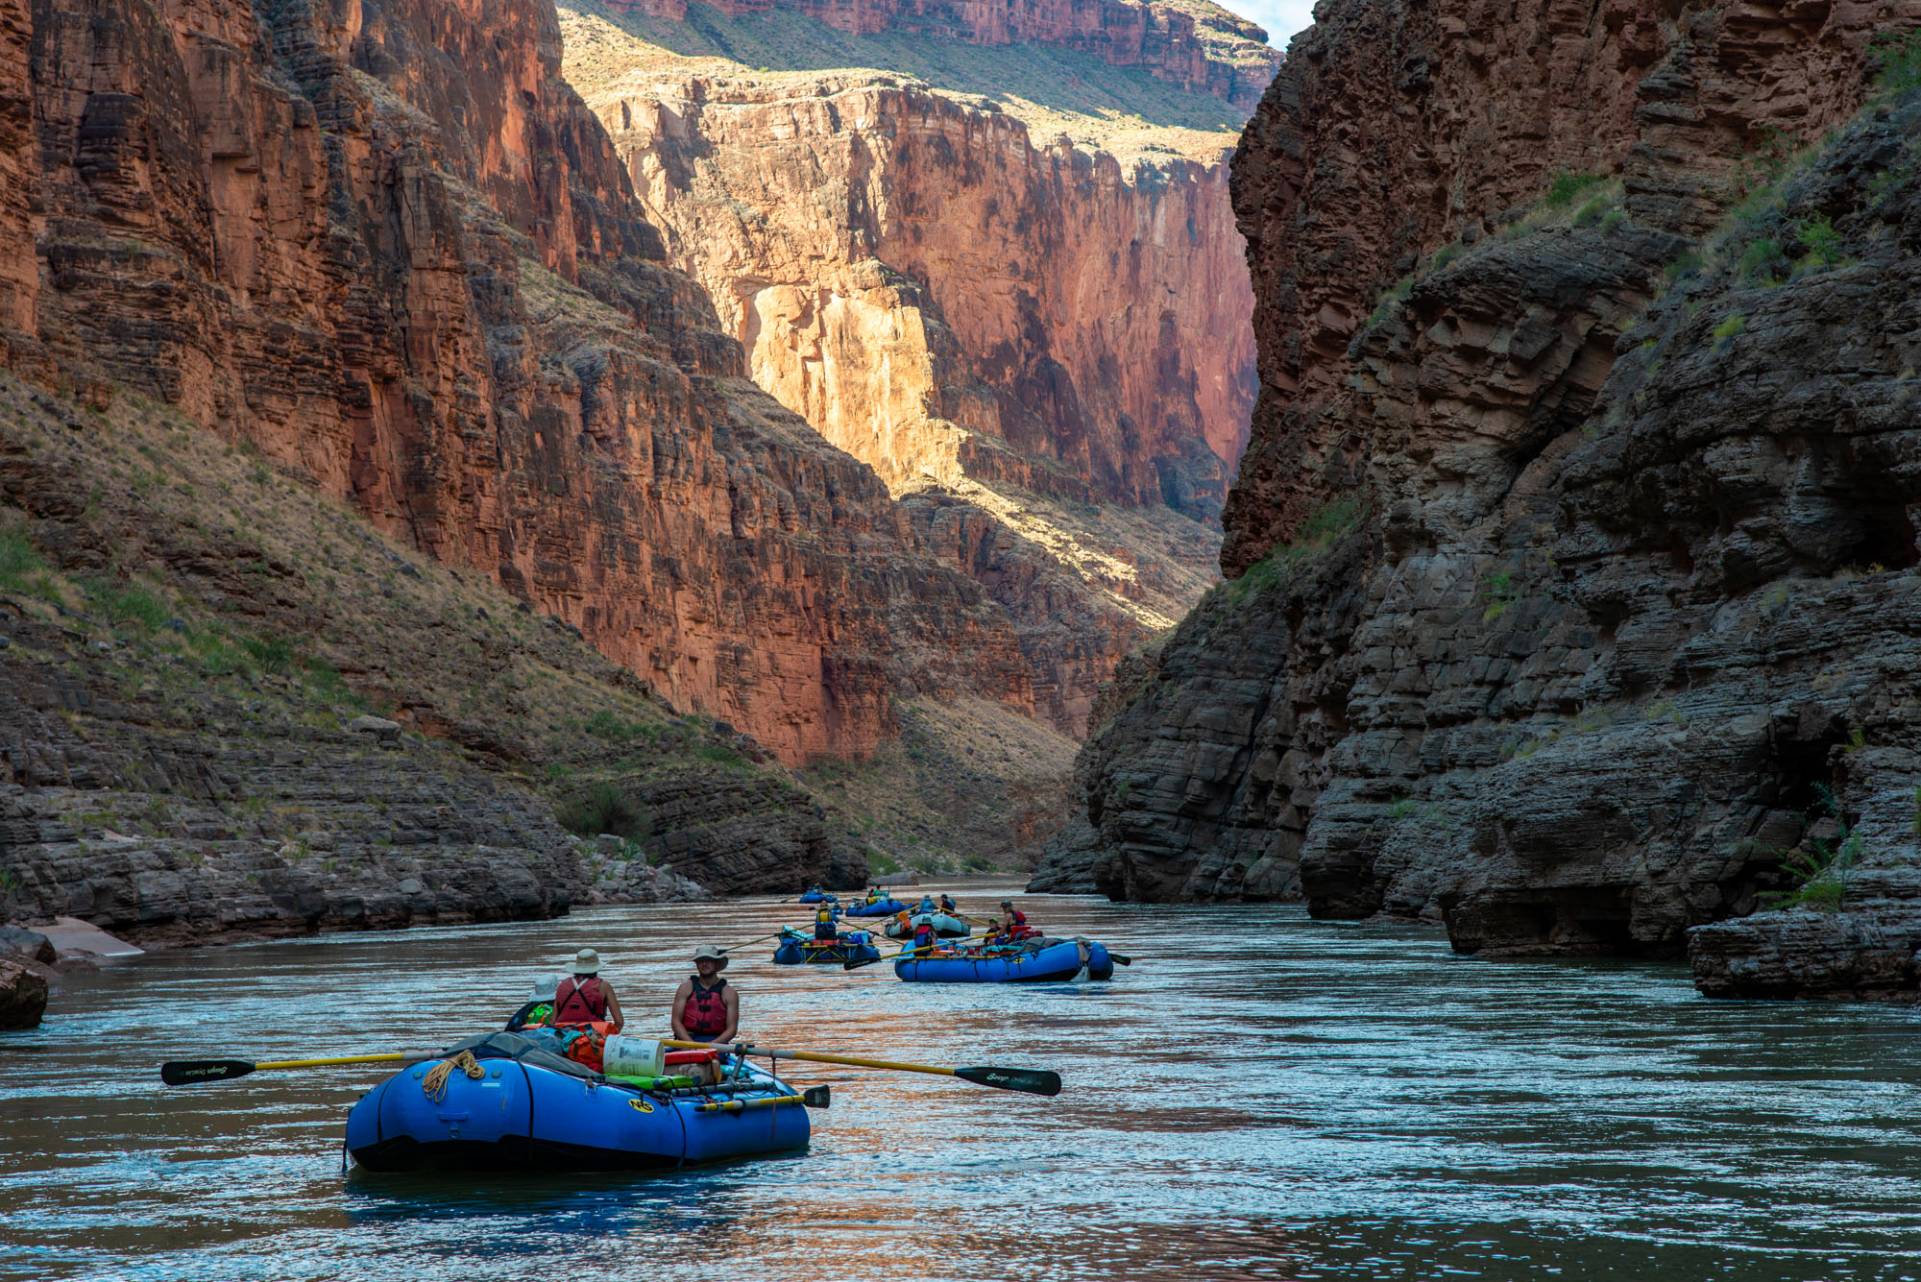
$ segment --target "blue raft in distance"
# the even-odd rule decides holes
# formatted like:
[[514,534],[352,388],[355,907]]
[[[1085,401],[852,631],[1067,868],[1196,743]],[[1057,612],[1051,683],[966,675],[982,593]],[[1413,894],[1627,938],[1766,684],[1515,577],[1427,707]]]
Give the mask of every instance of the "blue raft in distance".
[[1089,979],[1106,980],[1113,976],[1114,962],[1105,946],[1092,940],[1046,941],[1042,947],[1025,952],[1003,951],[947,957],[903,958],[895,962],[895,974],[903,981],[946,983],[1021,982],[1062,982],[1074,980],[1085,966]]
[[815,890],[810,890],[798,896],[797,903],[809,904],[836,901],[838,897],[828,893]]
[[845,915],[851,917],[875,917],[892,915],[905,910],[906,905],[897,899],[889,897],[871,903],[859,902],[843,910]]
[[840,933],[836,942],[825,947],[815,946],[812,936],[796,933],[784,934],[772,958],[773,963],[783,965],[879,961],[880,954],[868,931]]
[[455,1069],[437,1101],[425,1093],[425,1078],[439,1060],[431,1059],[408,1066],[368,1092],[352,1107],[347,1122],[347,1149],[358,1164],[374,1172],[446,1167],[461,1170],[580,1170],[659,1169],[802,1149],[810,1142],[810,1122],[800,1101],[734,1110],[705,1109],[703,1105],[797,1094],[765,1071],[749,1067],[747,1080],[730,1092],[707,1094],[647,1092],[622,1086],[508,1033],[457,1044],[444,1055],[472,1048],[485,1075],[476,1080]]

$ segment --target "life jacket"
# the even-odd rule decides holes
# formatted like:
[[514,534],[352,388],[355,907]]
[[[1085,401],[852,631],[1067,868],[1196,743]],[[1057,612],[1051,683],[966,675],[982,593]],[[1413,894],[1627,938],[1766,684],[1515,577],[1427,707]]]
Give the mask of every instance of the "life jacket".
[[940,897],[939,906],[941,911],[951,914],[957,913],[957,904],[948,896],[944,894]]
[[585,1023],[606,1019],[608,1004],[604,986],[596,976],[576,976],[564,977],[557,985],[553,1009],[552,1022],[556,1024]]
[[683,1008],[682,1021],[690,1035],[697,1039],[712,1038],[725,1031],[728,1025],[727,1009],[723,993],[726,986],[725,978],[719,979],[712,989],[704,988],[697,976],[691,980],[691,990]]
[[930,922],[923,921],[914,929],[913,944],[916,950],[921,951],[931,950],[936,944],[939,937]]
[[831,941],[837,938],[837,928],[831,915],[823,913],[817,916],[815,927],[815,939],[820,940],[826,940]]
[[595,1028],[590,1028],[569,1039],[564,1049],[565,1057],[584,1066],[594,1072],[604,1072],[605,1025]]
[[1027,920],[1023,912],[1015,908],[1009,908],[1009,912],[1011,916],[1011,923],[1014,928],[1023,928],[1027,925]]

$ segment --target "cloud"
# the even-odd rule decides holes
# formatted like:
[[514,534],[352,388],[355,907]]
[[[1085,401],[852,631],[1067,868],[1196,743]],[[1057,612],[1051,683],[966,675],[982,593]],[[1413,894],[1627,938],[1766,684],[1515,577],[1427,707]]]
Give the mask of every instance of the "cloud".
[[1292,36],[1312,24],[1313,0],[1232,0],[1224,6],[1235,13],[1258,23],[1268,32],[1270,42],[1274,47],[1284,49]]

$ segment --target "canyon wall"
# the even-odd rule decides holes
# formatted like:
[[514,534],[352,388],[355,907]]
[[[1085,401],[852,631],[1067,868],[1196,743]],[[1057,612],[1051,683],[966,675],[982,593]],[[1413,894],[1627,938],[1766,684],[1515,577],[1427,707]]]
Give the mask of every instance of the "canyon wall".
[[1691,954],[1704,992],[1914,995],[1921,931],[1915,661],[1917,567],[1912,286],[1921,261],[1915,48],[1871,50],[1921,23],[1915,4],[1797,9],[1742,4],[1508,9],[1359,0],[1322,6],[1250,125],[1235,164],[1235,196],[1255,281],[1262,384],[1249,449],[1226,512],[1225,583],[1127,677],[1077,765],[1085,814],[1052,850],[1040,880],[1147,898],[1304,898],[1318,916],[1397,915],[1442,921],[1462,951]]
[[715,714],[796,762],[820,753],[864,753],[892,730],[892,692],[969,691],[1032,712],[1036,676],[1005,613],[972,578],[938,564],[878,479],[755,388],[697,283],[669,267],[602,127],[559,76],[560,37],[551,5],[534,0],[440,4],[214,0],[41,0],[0,8],[0,141],[38,143],[0,148],[0,324],[15,360],[98,404],[118,387],[147,393],[236,438],[443,561],[481,569],[648,680],[678,706]]
[[[851,34],[870,35],[889,31],[987,46],[1042,44],[1083,52],[1112,67],[1139,68],[1180,88],[1221,98],[1247,112],[1257,104],[1278,60],[1265,46],[1265,32],[1210,3],[1135,3],[1130,0],[1012,0],[1004,5],[975,1],[958,5],[942,0],[835,0],[724,0],[712,8],[734,17],[782,8]],[[606,0],[610,9],[681,21],[688,16],[688,0]]]
[[[912,24],[913,41],[839,38],[807,7],[705,7],[636,17],[633,8],[570,0],[560,5],[568,76],[607,125],[650,218],[665,230],[669,258],[704,284],[724,329],[742,343],[754,381],[880,475],[949,565],[978,579],[1009,612],[1040,683],[1038,705],[1060,729],[1081,733],[1096,690],[1125,652],[1187,610],[1213,575],[1213,526],[1242,446],[1253,394],[1252,298],[1226,185],[1227,120],[1241,111],[1200,88],[1187,96],[1015,32],[1022,45],[983,58]],[[1264,85],[1274,54],[1243,35],[1210,46],[1209,57]],[[1082,74],[1096,83],[1055,95]]]

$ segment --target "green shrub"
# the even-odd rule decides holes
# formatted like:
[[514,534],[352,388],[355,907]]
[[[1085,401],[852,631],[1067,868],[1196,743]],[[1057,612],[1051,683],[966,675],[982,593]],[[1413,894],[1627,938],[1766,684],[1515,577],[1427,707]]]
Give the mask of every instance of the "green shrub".
[[1494,622],[1503,616],[1520,597],[1519,588],[1514,584],[1512,571],[1500,570],[1489,574],[1484,585],[1484,594],[1488,602],[1483,613],[1483,622]]
[[1712,330],[1712,337],[1718,341],[1727,341],[1745,331],[1745,318],[1743,314],[1738,312],[1730,315]]
[[1870,55],[1877,65],[1876,87],[1884,93],[1899,93],[1921,87],[1921,29],[1883,36],[1870,44]]
[[0,590],[15,591],[26,590],[32,576],[45,571],[46,566],[24,534],[16,530],[0,529]]
[[1443,247],[1434,254],[1428,266],[1429,271],[1438,271],[1444,268],[1458,257],[1463,248],[1457,243],[1452,243]]
[[1805,270],[1835,266],[1843,260],[1840,250],[1841,236],[1827,216],[1800,221],[1796,228],[1797,239],[1805,252],[1798,266]]
[[646,808],[610,783],[601,782],[584,794],[570,799],[557,808],[556,817],[563,827],[578,835],[592,837],[605,833],[617,835],[630,842],[641,843],[652,835],[652,820]]
[[1367,334],[1372,333],[1386,323],[1411,294],[1415,277],[1409,275],[1403,277],[1381,295],[1375,307],[1362,326],[1362,333]]
[[728,744],[716,742],[701,744],[696,750],[696,755],[701,759],[710,763],[735,767],[747,765],[746,759],[736,750]]
[[[1806,908],[1826,912],[1839,911],[1844,905],[1849,875],[1864,852],[1862,838],[1843,821],[1833,841],[1814,839],[1804,847],[1780,851],[1780,868],[1791,883],[1786,890],[1764,892],[1760,897],[1763,906],[1774,909]],[[1831,789],[1817,783],[1815,814],[1841,820],[1842,812]]]
[[89,585],[90,595],[115,626],[131,626],[148,633],[160,629],[172,615],[172,609],[154,593],[136,584],[119,584],[109,581],[97,580]]
[[1683,252],[1665,266],[1664,273],[1670,285],[1697,272],[1704,262],[1700,253],[1691,249]]
[[1772,281],[1774,267],[1783,260],[1784,254],[1779,242],[1771,238],[1759,238],[1751,243],[1738,259],[1737,270],[1742,278],[1755,280]]
[[1543,202],[1549,209],[1564,209],[1571,205],[1577,196],[1586,190],[1607,180],[1607,176],[1602,174],[1563,171],[1554,175]]
[[253,664],[263,671],[274,673],[284,672],[291,666],[293,659],[292,649],[286,641],[273,637],[250,637],[242,640],[240,644]]

